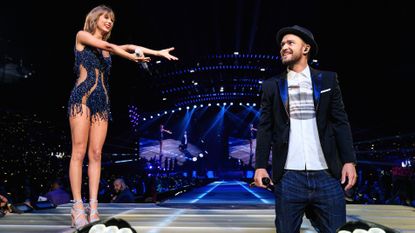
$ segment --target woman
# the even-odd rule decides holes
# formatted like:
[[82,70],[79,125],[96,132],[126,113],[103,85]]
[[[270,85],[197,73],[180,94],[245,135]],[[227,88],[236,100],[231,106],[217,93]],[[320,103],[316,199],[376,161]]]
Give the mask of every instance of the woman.
[[[151,58],[137,55],[133,51],[141,50],[143,54],[152,55],[163,57],[169,60],[176,60],[178,59],[168,53],[175,48],[170,48],[157,51],[134,45],[117,45],[107,42],[114,24],[114,13],[111,8],[101,5],[92,9],[86,17],[84,29],[76,34],[75,57],[75,72],[78,78],[69,98],[68,111],[71,132],[72,148],[71,158],[69,172],[71,187],[74,203],[71,210],[72,222],[72,226],[78,228],[82,227],[90,222],[94,222],[99,220],[97,195],[99,186],[101,163],[101,153],[107,132],[108,124],[108,120],[111,119],[110,106],[108,95],[108,81],[111,64],[111,53],[130,60],[134,62],[148,62]],[[89,217],[86,214],[81,195],[82,169],[82,164],[86,152],[88,152],[89,162],[88,166],[89,188]]]

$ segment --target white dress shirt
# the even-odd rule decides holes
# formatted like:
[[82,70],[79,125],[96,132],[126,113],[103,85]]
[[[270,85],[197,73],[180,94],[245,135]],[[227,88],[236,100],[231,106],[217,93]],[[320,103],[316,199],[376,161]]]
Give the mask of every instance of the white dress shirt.
[[304,70],[299,73],[289,70],[287,76],[289,100],[290,128],[288,154],[285,169],[294,170],[323,170],[328,168],[327,164],[325,160],[319,138],[316,120],[316,115],[313,96],[313,89],[311,79],[310,68],[307,66]]

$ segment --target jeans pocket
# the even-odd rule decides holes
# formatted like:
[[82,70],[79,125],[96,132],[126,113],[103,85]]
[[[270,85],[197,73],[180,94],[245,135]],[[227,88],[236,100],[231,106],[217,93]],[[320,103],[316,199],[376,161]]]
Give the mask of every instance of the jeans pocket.
[[284,170],[284,172],[281,179],[285,178],[289,173],[292,173],[292,171],[288,170]]
[[328,169],[324,170],[323,169],[323,173],[332,178],[334,178],[334,176],[330,173]]

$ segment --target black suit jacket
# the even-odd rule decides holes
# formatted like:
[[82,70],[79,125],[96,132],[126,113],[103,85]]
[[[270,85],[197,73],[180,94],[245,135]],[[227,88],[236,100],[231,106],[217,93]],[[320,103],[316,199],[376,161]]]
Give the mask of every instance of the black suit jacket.
[[[316,111],[316,119],[320,141],[326,162],[332,175],[337,178],[341,178],[341,170],[344,163],[352,162],[356,162],[356,157],[354,151],[351,130],[344,107],[336,73],[327,71],[322,71],[310,68],[313,89],[314,103]],[[256,159],[256,168],[266,168],[268,164],[271,148],[272,150],[272,165],[273,171],[272,177],[275,183],[282,177],[287,157],[289,141],[290,124],[289,113],[289,101],[288,94],[287,73],[285,72],[264,81],[262,88],[261,111],[257,134]]]

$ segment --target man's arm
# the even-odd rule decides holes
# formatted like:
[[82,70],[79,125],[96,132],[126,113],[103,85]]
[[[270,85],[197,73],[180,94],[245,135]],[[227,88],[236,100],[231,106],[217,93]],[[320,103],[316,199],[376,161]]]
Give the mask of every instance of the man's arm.
[[261,99],[261,106],[259,123],[257,129],[257,133],[256,160],[255,169],[256,169],[254,178],[256,186],[265,187],[262,183],[262,178],[269,177],[268,173],[266,170],[268,163],[271,148],[272,132],[272,123],[273,119],[272,110],[273,105],[272,92],[272,83],[268,81],[263,83],[263,91]]
[[330,114],[333,125],[334,132],[339,152],[339,154],[343,164],[346,163],[356,163],[356,156],[354,151],[353,144],[351,129],[345,109],[340,88],[338,83],[337,74],[336,74],[334,82],[335,82],[331,97],[330,108],[331,109]]
[[333,127],[340,158],[343,164],[342,172],[341,177],[341,183],[344,184],[347,178],[348,182],[344,190],[349,190],[356,183],[357,177],[355,166],[356,162],[356,156],[354,151],[353,144],[351,129],[345,109],[340,88],[338,83],[337,74],[335,74],[334,86],[332,94],[331,103],[331,118],[333,122]]

